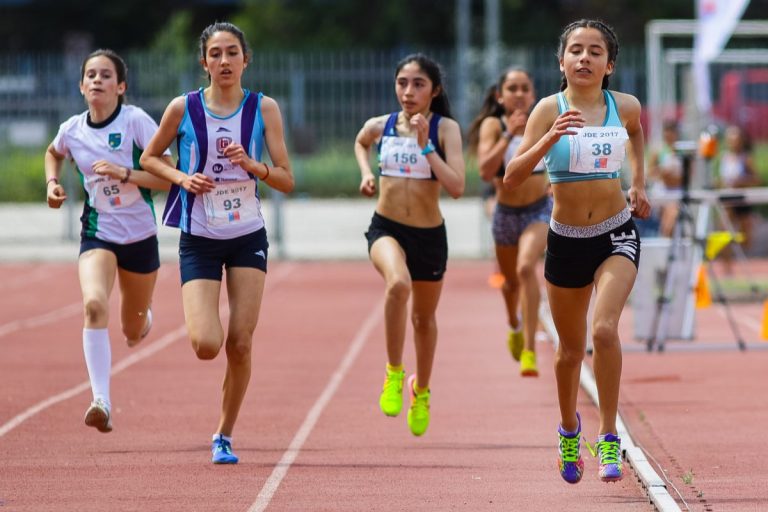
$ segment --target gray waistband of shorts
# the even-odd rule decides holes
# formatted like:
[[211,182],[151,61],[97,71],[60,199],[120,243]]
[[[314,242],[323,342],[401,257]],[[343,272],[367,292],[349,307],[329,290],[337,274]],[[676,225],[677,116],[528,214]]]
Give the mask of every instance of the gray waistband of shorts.
[[628,207],[617,214],[597,224],[586,226],[573,226],[560,223],[553,219],[550,220],[550,227],[554,233],[563,236],[574,238],[588,238],[598,236],[608,232],[626,223],[631,217],[631,213]]

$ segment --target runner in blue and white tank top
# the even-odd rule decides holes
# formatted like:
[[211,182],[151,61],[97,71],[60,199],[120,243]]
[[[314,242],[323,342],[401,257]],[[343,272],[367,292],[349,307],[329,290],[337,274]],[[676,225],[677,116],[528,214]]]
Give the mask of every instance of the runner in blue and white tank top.
[[[632,216],[648,218],[650,205],[646,195],[643,163],[644,141],[640,120],[640,104],[634,96],[608,91],[608,77],[614,72],[619,43],[613,30],[600,20],[580,20],[567,26],[561,35],[558,56],[563,78],[561,92],[543,99],[532,112],[517,156],[507,166],[504,179],[506,185],[517,186],[531,173],[537,162],[544,158],[552,185],[554,205],[547,243],[545,274],[550,309],[560,340],[555,367],[561,416],[558,432],[559,469],[562,479],[575,484],[582,478],[584,465],[580,455],[581,421],[576,410],[580,370],[585,350],[588,311],[593,290],[595,294],[592,328],[595,371],[600,401],[600,422],[597,450],[600,461],[598,476],[603,482],[622,479],[621,447],[616,425],[621,367],[621,350],[618,329],[620,315],[634,283],[640,256],[640,240]],[[630,188],[625,196],[619,177],[625,156],[629,156]]]
[[[80,90],[89,109],[63,122],[45,155],[45,169],[47,180],[47,200],[50,208],[59,208],[68,197],[59,182],[63,160],[72,159],[85,191],[79,262],[79,277],[85,313],[83,335],[83,348],[94,398],[85,415],[85,424],[105,433],[112,430],[110,389],[111,349],[108,331],[109,299],[116,276],[120,282],[122,331],[129,346],[133,346],[146,337],[152,324],[150,305],[159,266],[157,231],[151,189],[168,190],[168,183],[140,169],[138,158],[157,128],[156,123],[140,108],[124,104],[124,95],[127,85],[127,69],[122,59],[112,50],[97,50],[86,57],[81,70]],[[162,157],[169,161],[169,152]]]
[[[157,133],[141,157],[142,164],[151,172],[173,183],[163,218],[166,225],[179,227],[181,231],[179,251],[183,302],[187,328],[192,346],[200,360],[215,358],[226,341],[227,374],[224,380],[223,403],[218,424],[213,434],[211,459],[214,464],[234,464],[240,459],[232,452],[232,433],[251,374],[251,344],[259,313],[266,275],[269,246],[259,198],[259,187],[265,183],[282,192],[291,192],[294,183],[285,143],[281,115],[277,102],[270,97],[243,89],[241,81],[243,72],[249,61],[249,52],[243,33],[231,23],[215,23],[204,30],[201,36],[201,61],[210,81],[209,86],[176,98],[168,105]],[[225,331],[219,313],[219,299],[224,269],[227,274],[227,289],[231,314]],[[159,157],[176,138],[179,156],[177,168],[168,165]],[[263,150],[266,145],[273,165],[262,162]]]

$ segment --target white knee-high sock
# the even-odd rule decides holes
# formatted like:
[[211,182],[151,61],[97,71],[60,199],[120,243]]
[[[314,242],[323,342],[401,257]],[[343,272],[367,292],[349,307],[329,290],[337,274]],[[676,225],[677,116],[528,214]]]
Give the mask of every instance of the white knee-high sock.
[[111,351],[109,335],[107,329],[83,329],[83,348],[93,394],[94,400],[101,398],[110,406],[110,382],[111,360]]

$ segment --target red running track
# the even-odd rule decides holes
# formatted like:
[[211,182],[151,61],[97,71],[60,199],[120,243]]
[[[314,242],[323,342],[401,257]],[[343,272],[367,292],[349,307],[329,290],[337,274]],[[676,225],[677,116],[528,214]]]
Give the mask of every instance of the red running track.
[[[155,324],[148,340],[129,350],[112,324],[114,433],[104,435],[84,426],[81,418],[91,398],[81,348],[80,297],[75,264],[17,264],[0,266],[0,347],[0,385],[4,391],[0,405],[0,511],[189,510],[243,511],[514,510],[630,511],[651,509],[643,490],[631,475],[617,485],[598,482],[596,460],[588,458],[585,479],[575,487],[562,482],[555,467],[558,413],[550,343],[539,344],[541,378],[522,379],[506,351],[503,305],[498,292],[485,285],[490,264],[483,262],[454,262],[450,266],[438,314],[440,334],[433,384],[432,424],[423,439],[409,434],[404,412],[397,418],[384,418],[377,405],[385,361],[381,280],[368,262],[272,263],[261,318],[254,339],[254,374],[233,438],[241,463],[230,468],[209,464],[209,440],[217,421],[224,355],[211,362],[197,361],[184,334],[177,266],[163,265],[154,300]],[[711,411],[739,386],[688,376],[690,354],[648,354],[634,352],[626,354],[623,394],[630,431],[667,466],[672,480],[683,486],[670,457],[684,470],[693,469],[692,489],[681,488],[683,495],[704,492],[706,510],[758,510],[768,505],[756,446],[768,409],[757,390],[765,381],[765,352],[729,353],[720,361],[749,361],[755,387],[728,406],[731,414],[751,404],[754,417],[735,415],[735,422],[751,425],[750,438],[736,443],[730,428],[705,420],[697,411]],[[596,436],[597,409],[582,392],[580,406],[588,438]],[[406,343],[406,369],[415,368],[411,338]],[[690,419],[705,433],[699,435],[679,428]],[[705,363],[696,360],[697,371],[707,374]],[[732,471],[727,479],[716,466]],[[117,319],[117,303],[114,299],[112,317]]]

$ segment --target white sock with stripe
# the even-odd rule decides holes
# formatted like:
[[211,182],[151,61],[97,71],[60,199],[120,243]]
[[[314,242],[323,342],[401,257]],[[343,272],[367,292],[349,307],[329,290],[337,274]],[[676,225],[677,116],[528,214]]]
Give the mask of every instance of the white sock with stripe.
[[86,329],[83,329],[83,349],[94,399],[101,398],[111,408],[110,395],[111,350],[109,335],[107,329]]

